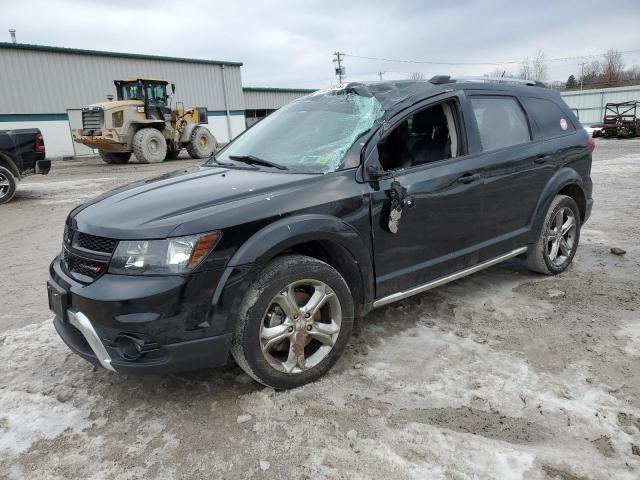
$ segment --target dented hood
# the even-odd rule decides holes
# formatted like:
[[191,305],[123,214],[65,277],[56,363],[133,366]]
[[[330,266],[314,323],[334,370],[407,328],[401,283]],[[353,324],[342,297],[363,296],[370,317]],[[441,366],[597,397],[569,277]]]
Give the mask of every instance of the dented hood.
[[118,239],[149,239],[185,235],[226,228],[269,215],[273,209],[282,209],[283,204],[296,205],[291,200],[297,191],[301,193],[308,183],[318,179],[318,175],[307,174],[279,173],[255,169],[237,169],[213,167],[193,167],[129,185],[104,194],[78,207],[71,212],[70,219],[75,228],[89,234]]

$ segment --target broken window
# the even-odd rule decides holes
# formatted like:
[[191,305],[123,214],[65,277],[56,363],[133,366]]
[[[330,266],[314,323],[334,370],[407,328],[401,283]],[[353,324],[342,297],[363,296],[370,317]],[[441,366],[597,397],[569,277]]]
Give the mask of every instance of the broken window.
[[447,102],[418,111],[406,119],[392,130],[378,145],[379,162],[384,170],[403,169],[459,156],[459,137],[455,120],[455,105]]
[[382,107],[378,100],[373,97],[366,97],[344,89],[318,92],[299,99],[278,110],[255,125],[243,135],[239,137],[217,156],[220,161],[234,161],[229,157],[252,156],[285,166],[292,171],[306,171],[316,173],[326,173],[341,169],[346,154],[358,138],[370,130],[374,123],[383,113]]

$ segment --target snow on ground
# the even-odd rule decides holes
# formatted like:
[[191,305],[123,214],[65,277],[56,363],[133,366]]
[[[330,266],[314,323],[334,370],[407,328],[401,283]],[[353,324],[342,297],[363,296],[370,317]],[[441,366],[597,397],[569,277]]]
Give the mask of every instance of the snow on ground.
[[[330,374],[319,382],[292,391],[278,392],[255,384],[234,365],[216,370],[159,377],[131,377],[96,369],[69,352],[57,337],[50,320],[0,332],[0,479],[266,478],[421,479],[637,479],[640,475],[640,242],[640,141],[624,141],[599,141],[593,172],[596,202],[593,217],[583,230],[580,249],[571,270],[557,277],[535,276],[514,260],[433,291],[375,311],[362,322],[347,351]],[[17,213],[28,218],[30,200],[24,198]],[[617,257],[608,251],[615,245],[628,253]],[[34,285],[42,289],[40,277],[32,276]],[[50,238],[52,250],[60,238]],[[1,284],[3,296],[9,284]]]

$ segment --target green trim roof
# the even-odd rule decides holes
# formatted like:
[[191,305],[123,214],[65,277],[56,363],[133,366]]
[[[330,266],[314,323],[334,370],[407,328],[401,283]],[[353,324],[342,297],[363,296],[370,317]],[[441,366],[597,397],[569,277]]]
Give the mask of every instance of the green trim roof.
[[241,67],[244,63],[240,62],[234,62],[213,60],[151,55],[130,53],[92,50],[62,47],[58,47],[41,45],[18,43],[4,42],[0,42],[0,48],[9,49],[39,51],[96,56],[123,58],[129,58],[149,60],[204,64],[224,65]]
[[285,88],[263,87],[243,87],[243,91],[248,92],[271,92],[294,93],[312,93],[317,91],[319,89],[313,89],[291,88]]

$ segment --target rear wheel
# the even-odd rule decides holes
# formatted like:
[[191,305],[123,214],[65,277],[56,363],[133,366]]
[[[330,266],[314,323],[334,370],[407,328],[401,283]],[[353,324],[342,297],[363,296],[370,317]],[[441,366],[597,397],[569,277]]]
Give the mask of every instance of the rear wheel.
[[109,152],[99,151],[100,156],[105,163],[112,164],[123,164],[128,163],[131,157],[131,152]]
[[579,208],[573,199],[564,195],[557,195],[552,202],[547,212],[538,241],[529,251],[527,257],[527,265],[531,270],[548,275],[554,275],[562,272],[569,266],[577,250],[580,233],[580,227],[581,221]]
[[290,255],[277,258],[267,265],[250,288],[241,305],[232,347],[233,357],[243,370],[253,378],[263,384],[278,389],[294,388],[320,378],[332,367],[343,351],[350,337],[353,323],[354,306],[349,288],[340,274],[328,264],[314,258],[297,255]]
[[133,152],[140,163],[157,163],[161,162],[166,158],[167,150],[167,144],[166,140],[160,131],[153,128],[143,128],[134,134],[133,143]]
[[0,204],[6,203],[10,201],[14,196],[16,191],[16,180],[11,171],[4,166],[0,166]]
[[195,159],[202,159],[211,157],[216,147],[217,143],[214,136],[207,128],[198,125],[192,132],[191,137],[186,146],[186,148],[190,156]]

